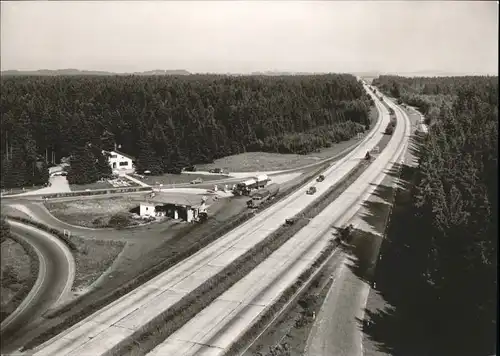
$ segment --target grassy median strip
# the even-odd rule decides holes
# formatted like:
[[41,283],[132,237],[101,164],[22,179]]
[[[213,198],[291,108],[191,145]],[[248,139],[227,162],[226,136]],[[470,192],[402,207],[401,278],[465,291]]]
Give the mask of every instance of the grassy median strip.
[[266,259],[300,230],[308,224],[310,220],[330,204],[351,184],[358,178],[369,165],[371,161],[362,160],[336,184],[332,186],[315,201],[307,207],[307,211],[302,211],[295,216],[296,222],[292,225],[285,225],[280,227],[263,240],[246,252],[217,274],[209,279],[170,308],[157,316],[143,327],[105,354],[106,356],[127,355],[144,355],[180,328],[202,310]]
[[[322,265],[330,256],[339,244],[335,241],[331,240],[327,246],[322,251],[312,264],[299,276],[295,283],[286,288],[278,299],[268,308],[264,312],[238,340],[232,344],[228,350],[224,354],[224,356],[234,356],[239,355],[248,348],[259,335],[263,329],[272,323],[276,316],[281,313],[283,309],[291,306],[289,302],[299,297],[301,293],[300,289],[304,286],[305,283],[311,284],[316,277],[310,280],[310,278]],[[302,292],[306,291],[308,289],[303,289]]]
[[[216,227],[216,230],[190,245],[190,246],[177,249],[173,248],[170,257],[165,258],[162,262],[147,270],[131,280],[120,288],[111,292],[75,313],[66,318],[60,323],[50,328],[37,336],[25,345],[21,350],[29,350],[39,345],[72,326],[103,307],[109,304],[172,267],[183,260],[189,257],[227,233],[255,216],[255,211],[246,211],[246,212]],[[275,199],[267,201],[256,209],[257,212],[263,210],[280,201],[290,194],[304,186],[309,181],[327,168],[330,164],[325,164],[319,168],[300,177],[297,183],[285,190],[279,192]],[[189,228],[184,230],[169,241],[172,246],[184,246],[180,242],[193,230]],[[69,304],[45,316],[48,318],[56,318],[71,310],[73,304]]]

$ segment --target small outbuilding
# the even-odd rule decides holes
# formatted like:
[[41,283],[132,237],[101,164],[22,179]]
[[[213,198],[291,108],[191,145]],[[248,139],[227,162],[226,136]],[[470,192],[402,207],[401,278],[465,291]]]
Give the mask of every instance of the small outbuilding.
[[166,216],[175,219],[181,219],[190,222],[198,219],[200,212],[206,212],[207,206],[202,196],[198,195],[181,195],[173,193],[158,192],[154,192],[140,203],[139,210],[140,216],[148,216],[157,217]]

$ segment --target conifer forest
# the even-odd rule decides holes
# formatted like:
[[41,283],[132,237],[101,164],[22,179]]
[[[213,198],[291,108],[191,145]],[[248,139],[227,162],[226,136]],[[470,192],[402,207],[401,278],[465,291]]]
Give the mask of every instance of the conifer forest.
[[415,173],[409,202],[401,204],[405,213],[396,216],[401,220],[392,225],[401,225],[396,231],[399,249],[396,262],[403,282],[399,287],[404,298],[412,305],[414,325],[418,324],[422,332],[411,345],[420,345],[421,350],[414,349],[415,354],[452,355],[489,355],[495,353],[497,304],[498,193],[498,77],[409,78],[389,76],[382,76],[373,82],[382,91],[408,104],[416,106],[426,115],[431,113],[429,134],[420,142],[417,155],[419,159],[418,169]]
[[46,161],[57,162],[63,157],[72,157],[75,164],[68,176],[69,183],[89,183],[109,173],[93,168],[93,163],[100,160],[101,149],[109,150],[119,143],[122,151],[136,158],[137,171],[149,170],[154,175],[179,172],[189,164],[210,162],[221,157],[252,151],[305,154],[341,141],[347,140],[370,127],[369,111],[373,103],[354,76],[341,74],[270,77],[261,76],[235,77],[216,75],[164,76],[100,76],[14,77],[2,78],[1,90],[2,174],[2,189],[46,182]]

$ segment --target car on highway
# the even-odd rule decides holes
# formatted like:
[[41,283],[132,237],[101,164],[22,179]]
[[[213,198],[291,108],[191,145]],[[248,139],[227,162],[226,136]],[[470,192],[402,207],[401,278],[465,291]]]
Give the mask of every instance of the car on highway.
[[288,218],[285,220],[285,224],[288,225],[293,225],[295,223],[296,219],[294,218]]
[[316,187],[311,187],[307,190],[306,194],[311,195],[315,194],[317,190]]
[[203,182],[204,181],[200,178],[198,178],[196,179],[191,181],[190,183],[193,184],[199,184]]
[[324,181],[325,178],[324,175],[319,175],[317,179],[316,180],[317,182],[321,182]]

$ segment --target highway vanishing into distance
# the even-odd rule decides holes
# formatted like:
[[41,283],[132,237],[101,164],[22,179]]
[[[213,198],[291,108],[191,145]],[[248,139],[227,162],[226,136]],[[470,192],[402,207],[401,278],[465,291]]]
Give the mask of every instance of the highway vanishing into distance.
[[68,247],[55,237],[43,231],[31,226],[26,225],[10,219],[7,220],[11,227],[11,232],[17,237],[26,241],[34,248],[39,260],[39,275],[34,285],[28,295],[14,312],[1,323],[1,331],[2,343],[7,342],[23,332],[23,327],[55,306],[69,293],[74,279],[75,269],[75,263],[72,255]]
[[[383,136],[383,130],[390,120],[387,110],[379,101],[375,100],[380,116],[375,128],[351,152],[324,171],[325,179],[322,183],[310,182],[296,192],[262,212],[192,256],[92,315],[28,353],[38,355],[101,355],[150,321],[157,315],[169,308],[184,296],[229,264],[282,225],[285,219],[301,211],[331,186],[339,181],[364,158],[365,153],[375,147]],[[331,236],[329,232],[332,224],[343,225],[355,214],[363,200],[376,188],[372,186],[383,179],[385,169],[398,160],[405,148],[409,133],[408,117],[397,110],[398,124],[388,145],[361,176],[329,206],[266,260],[165,341],[154,349],[152,355],[221,355],[252,322],[310,263],[326,244]],[[305,191],[314,184],[318,190],[317,195],[306,195]]]
[[[333,226],[342,226],[348,223],[360,208],[362,203],[369,197],[385,177],[386,168],[399,160],[404,152],[407,140],[410,134],[410,127],[408,119],[404,114],[399,113],[399,123],[388,145],[360,177],[351,185],[332,203],[314,218],[308,224],[263,262],[190,321],[153,350],[150,354],[155,356],[178,355],[222,355],[230,346],[252,323],[264,311],[276,301],[289,285],[293,283],[327,245],[332,236]],[[362,151],[345,162],[341,170],[333,170],[327,179],[341,179],[342,171],[364,157],[364,152]]]

